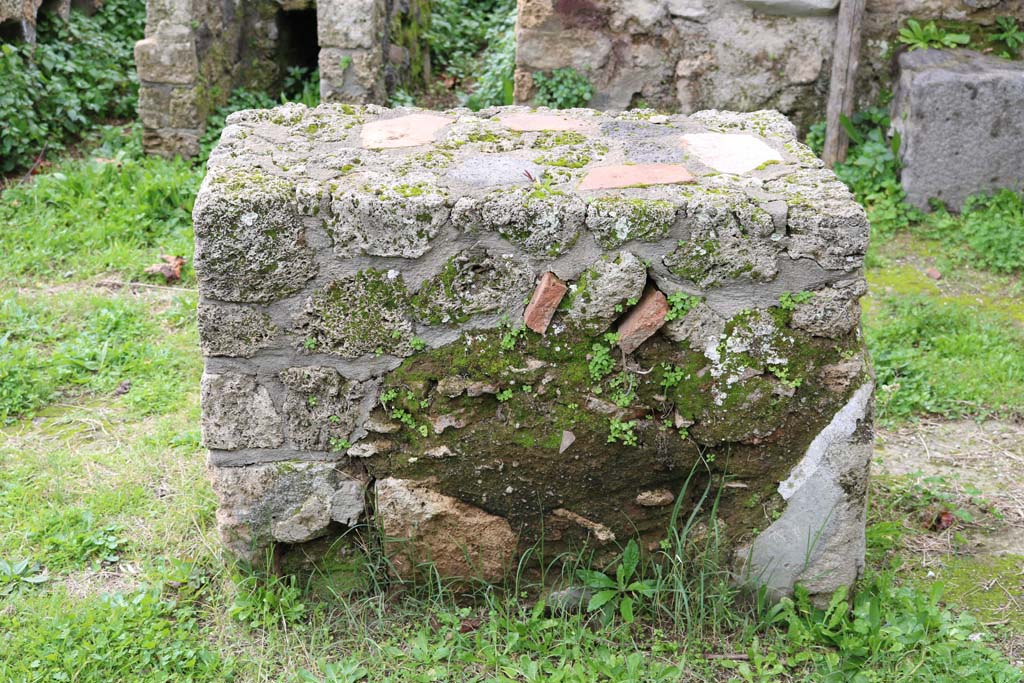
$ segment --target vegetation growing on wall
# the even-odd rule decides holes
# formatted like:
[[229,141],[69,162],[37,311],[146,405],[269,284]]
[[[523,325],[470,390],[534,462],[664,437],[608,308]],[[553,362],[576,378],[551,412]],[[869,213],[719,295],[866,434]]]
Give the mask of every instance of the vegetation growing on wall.
[[135,117],[138,87],[133,58],[133,43],[142,37],[145,14],[145,0],[107,0],[93,17],[73,9],[67,22],[49,12],[41,14],[37,44],[1,44],[0,50],[0,174],[31,165],[38,157],[60,151],[67,142],[93,128],[99,120]]
[[533,75],[535,91],[534,100],[536,104],[557,109],[563,109],[587,106],[594,94],[592,86],[586,76],[570,67],[566,67],[547,72],[538,72]]
[[911,50],[933,48],[966,48],[1002,57],[1006,59],[1017,59],[1021,57],[1024,46],[1024,28],[1015,17],[1004,16],[997,18],[992,25],[984,25],[973,22],[946,20],[933,20],[925,22],[911,17],[899,31],[898,41]]

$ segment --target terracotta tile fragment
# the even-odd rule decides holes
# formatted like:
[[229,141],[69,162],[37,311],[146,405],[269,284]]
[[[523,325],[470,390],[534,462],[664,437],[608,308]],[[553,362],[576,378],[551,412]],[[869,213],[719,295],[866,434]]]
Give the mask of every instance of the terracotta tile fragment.
[[695,178],[684,166],[675,164],[634,164],[630,165],[602,166],[591,169],[578,187],[579,190],[594,190],[623,188],[635,186],[670,184],[694,182]]
[[645,341],[661,328],[665,321],[669,308],[665,294],[654,288],[650,288],[644,294],[638,303],[627,315],[618,328],[619,339],[618,345],[627,354],[634,351]]
[[432,114],[412,114],[406,116],[369,122],[362,127],[361,136],[361,143],[364,148],[380,149],[418,146],[434,142],[437,131],[452,122],[449,118]]
[[545,272],[536,288],[524,314],[524,321],[527,327],[540,334],[544,333],[549,325],[558,306],[567,290],[567,285],[550,271]]
[[532,131],[584,131],[592,128],[591,124],[586,121],[562,115],[533,113],[525,113],[523,114],[509,114],[498,119],[501,124],[513,130],[525,132]]

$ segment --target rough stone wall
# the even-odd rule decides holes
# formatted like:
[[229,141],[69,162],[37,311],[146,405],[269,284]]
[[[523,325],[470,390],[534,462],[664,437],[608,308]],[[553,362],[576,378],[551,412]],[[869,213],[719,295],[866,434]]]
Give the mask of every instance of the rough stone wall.
[[[838,0],[518,0],[516,102],[527,103],[534,96],[533,73],[570,66],[591,78],[597,92],[591,106],[620,111],[641,102],[671,111],[691,112],[708,107],[746,111],[774,107],[803,127],[823,118],[831,66]],[[938,17],[989,21],[1000,14],[1020,14],[1024,8],[1022,0],[868,0],[858,96],[862,106],[876,102],[880,91],[892,86],[892,56],[898,27],[906,17]]]
[[872,375],[858,326],[868,221],[847,190],[795,136],[793,125],[775,112],[658,115],[649,110],[613,115],[583,109],[548,114],[519,107],[439,112],[328,105],[313,109],[290,105],[231,115],[195,204],[196,270],[200,286],[199,327],[206,366],[202,384],[203,432],[224,543],[236,555],[258,562],[269,547],[337,537],[359,523],[379,526],[394,570],[406,577],[431,560],[443,576],[501,579],[530,547],[552,556],[587,545],[607,555],[634,534],[654,553],[677,504],[686,517],[706,492],[720,497],[715,518],[705,500],[702,527],[719,531],[747,576],[785,594],[798,579],[822,595],[855,579],[863,564],[865,492],[872,438]]
[[281,80],[284,66],[278,53],[281,13],[314,9],[316,13],[316,34],[298,38],[319,44],[319,63],[322,100],[354,103],[381,102],[386,98],[385,74],[408,67],[401,60],[408,53],[389,45],[388,26],[420,10],[418,4],[385,0],[256,0],[147,0],[146,38],[135,45],[135,57],[140,83],[139,115],[144,127],[144,145],[149,152],[169,156],[195,156],[210,111],[225,102],[232,89],[241,86],[254,90],[268,90]]

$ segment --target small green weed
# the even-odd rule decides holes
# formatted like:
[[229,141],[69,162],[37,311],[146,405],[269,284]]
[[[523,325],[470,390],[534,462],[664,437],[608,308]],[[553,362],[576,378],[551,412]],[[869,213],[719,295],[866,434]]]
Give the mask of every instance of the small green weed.
[[297,586],[294,576],[283,578],[273,575],[263,576],[255,574],[236,577],[235,584],[237,591],[233,602],[227,611],[230,617],[254,629],[271,629],[282,624],[289,624],[294,627],[306,613],[306,606],[302,601],[302,592]]
[[0,559],[0,597],[5,597],[26,588],[36,586],[49,580],[49,576],[40,568],[39,564],[24,559],[11,562]]
[[618,335],[615,333],[606,333],[604,336],[604,343],[596,342],[592,345],[590,358],[588,362],[588,366],[590,377],[594,382],[598,382],[611,373],[615,365],[615,361],[611,354],[612,349],[618,341]]
[[666,315],[666,321],[671,321],[684,318],[688,312],[701,303],[701,298],[681,292],[676,292],[667,296],[669,307],[669,311]]
[[616,418],[610,418],[609,423],[609,435],[607,439],[607,443],[621,443],[627,446],[638,446],[638,438],[634,430],[638,423],[636,420],[622,421]]
[[935,22],[931,21],[923,25],[915,19],[908,19],[905,26],[899,30],[898,42],[908,46],[910,50],[933,48],[952,48],[966,45],[971,42],[968,34],[950,32],[937,26]]
[[586,608],[590,612],[601,610],[605,623],[609,623],[617,612],[625,623],[630,624],[634,622],[635,608],[642,606],[643,601],[653,596],[656,585],[654,581],[640,578],[640,552],[635,540],[629,539],[616,568],[614,579],[602,572],[583,569],[577,570],[577,576],[584,586],[595,591]]
[[923,220],[915,231],[928,237],[938,239],[949,248],[945,253],[954,263],[964,263],[1000,274],[1024,272],[1024,195],[1005,189],[991,195],[976,195],[967,199],[960,215],[952,214],[940,206]]

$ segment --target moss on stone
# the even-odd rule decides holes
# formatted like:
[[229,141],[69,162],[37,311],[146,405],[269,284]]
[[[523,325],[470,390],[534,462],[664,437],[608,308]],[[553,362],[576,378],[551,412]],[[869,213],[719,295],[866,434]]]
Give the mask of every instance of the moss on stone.
[[606,249],[614,248],[631,240],[656,241],[667,236],[675,221],[677,208],[670,202],[665,200],[628,197],[601,197],[591,201],[587,218],[587,224],[602,247]]

